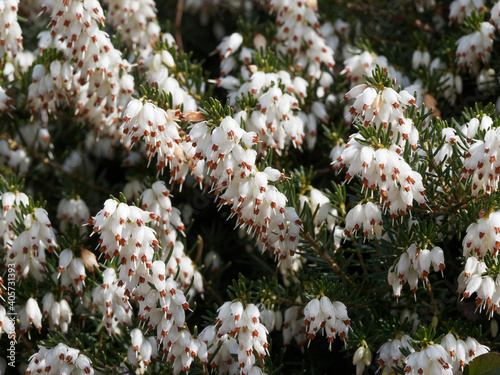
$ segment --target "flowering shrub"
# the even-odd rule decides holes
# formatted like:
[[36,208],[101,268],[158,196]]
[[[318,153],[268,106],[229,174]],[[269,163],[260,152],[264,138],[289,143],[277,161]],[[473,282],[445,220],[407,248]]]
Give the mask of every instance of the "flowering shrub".
[[15,372],[27,374],[296,374],[300,373],[479,374],[495,368],[499,349],[497,316],[500,303],[500,192],[499,56],[496,52],[500,21],[500,2],[493,0],[370,2],[295,0],[177,0],[0,0],[0,257],[0,347],[0,375]]

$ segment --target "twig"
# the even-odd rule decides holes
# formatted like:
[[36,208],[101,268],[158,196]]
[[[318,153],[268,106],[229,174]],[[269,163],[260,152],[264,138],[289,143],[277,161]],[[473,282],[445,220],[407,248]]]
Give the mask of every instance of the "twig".
[[358,258],[360,262],[360,264],[364,274],[368,274],[368,272],[365,266],[365,264],[364,259],[360,250],[358,246],[355,246]]
[[216,300],[217,304],[222,305],[224,302],[221,298],[213,289],[209,284],[203,275],[202,276],[203,283],[204,285],[204,289],[206,289],[214,298]]
[[337,263],[334,262],[326,252],[311,236],[308,232],[301,231],[304,238],[310,243],[314,250],[316,250],[323,260],[325,260],[333,270],[336,273],[340,276],[344,278],[348,285],[352,285],[354,283],[350,279],[342,270]]
[[198,237],[198,250],[195,257],[194,262],[196,264],[198,263],[202,255],[203,247],[204,243],[203,239],[199,234]]
[[440,315],[440,311],[436,300],[435,300],[431,285],[431,284],[428,280],[426,287],[428,293],[430,298],[430,301],[433,307],[435,316],[437,317]]
[[178,48],[181,52],[183,49],[183,44],[182,40],[181,27],[183,10],[184,0],[178,0],[177,5],[175,21],[175,37]]

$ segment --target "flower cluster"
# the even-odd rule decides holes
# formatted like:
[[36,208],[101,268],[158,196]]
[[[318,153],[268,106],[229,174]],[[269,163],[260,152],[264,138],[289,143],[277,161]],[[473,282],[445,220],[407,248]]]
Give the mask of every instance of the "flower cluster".
[[[464,366],[477,356],[488,352],[488,348],[478,342],[474,338],[468,337],[463,340],[457,337],[456,334],[450,332],[439,342],[434,342],[421,348],[417,349],[410,345],[412,338],[406,334],[397,339],[391,340],[383,344],[378,351],[379,355],[377,360],[382,370],[382,374],[393,374],[392,367],[398,367],[403,369],[406,374],[421,374],[425,373],[442,374],[453,374],[462,373]],[[401,352],[401,348],[410,353],[407,357]]]
[[67,333],[70,322],[71,324],[72,315],[72,311],[67,301],[63,297],[60,301],[56,301],[53,293],[48,293],[44,295],[42,302],[43,317],[49,319],[49,325],[51,329],[55,329],[59,328],[62,333]]
[[377,362],[379,365],[383,375],[393,374],[392,367],[402,367],[404,359],[404,356],[400,350],[401,347],[411,352],[415,351],[414,350],[409,343],[412,338],[406,334],[401,336],[398,338],[392,339],[385,343],[379,348]]
[[310,300],[304,309],[304,318],[307,335],[307,340],[312,340],[321,329],[325,330],[330,350],[334,339],[339,335],[340,339],[346,342],[347,340],[350,327],[350,320],[347,314],[347,310],[345,306],[342,302],[336,301],[332,302],[328,297],[324,296],[319,299],[314,299]]
[[[139,319],[143,322],[149,321],[148,326],[148,330],[156,330],[157,343],[162,346],[164,354],[169,353],[184,325],[185,319],[185,311],[190,307],[184,294],[172,276],[167,277],[165,263],[162,261],[155,261],[152,265],[152,274],[144,282],[140,283],[134,293],[135,298],[139,301],[140,311]],[[149,286],[148,281],[154,285],[154,289]],[[173,362],[174,358],[169,362]]]
[[363,340],[362,345],[358,347],[353,357],[353,363],[356,367],[356,375],[360,375],[363,374],[365,367],[370,365],[370,364],[372,360],[372,353],[370,349]]
[[483,0],[453,0],[450,5],[449,20],[453,22],[458,22],[456,23],[462,24],[466,18],[472,14],[472,12],[480,13],[486,10]]
[[435,272],[441,271],[442,274],[445,268],[444,257],[444,252],[440,247],[436,246],[430,250],[425,248],[421,249],[412,243],[401,255],[395,265],[390,268],[388,275],[388,283],[392,286],[395,297],[399,298],[401,290],[405,283],[409,284],[411,290],[416,298],[416,293],[419,279],[426,283],[432,265]]
[[[145,143],[146,158],[150,162],[157,155],[157,170],[161,172],[168,164],[170,167],[174,158],[179,158],[179,152],[177,149],[182,140],[179,135],[176,111],[172,110],[166,111],[150,102],[143,103],[140,99],[133,99],[128,104],[123,117],[124,122],[120,128],[124,136],[124,144],[129,149],[142,138]],[[182,154],[182,147],[180,153]]]
[[[105,21],[103,9],[97,1],[91,0],[69,0],[60,3],[48,0],[42,3],[42,12],[50,12],[50,30],[40,33],[39,49],[55,48],[62,53],[65,60],[72,64],[59,64],[59,70],[55,66],[50,75],[62,76],[62,82],[66,81],[68,86],[73,75],[75,80],[70,87],[65,87],[67,100],[74,104],[77,109],[76,113],[86,122],[92,123],[96,130],[100,130],[104,134],[117,138],[116,121],[125,107],[133,90],[133,77],[126,72],[130,69],[130,64],[121,58],[121,54],[113,45],[108,35],[100,27]],[[43,100],[36,105],[32,103],[32,111],[36,111],[42,107],[44,102],[48,103],[48,100]],[[46,87],[35,90],[44,93],[49,92]]]
[[19,312],[19,317],[20,325],[19,329],[22,336],[26,332],[30,333],[32,324],[40,333],[42,326],[42,320],[43,316],[41,311],[36,300],[32,298],[29,298],[24,306],[23,305]]
[[4,57],[5,56],[10,59],[16,57],[17,53],[23,49],[22,31],[17,19],[19,0],[5,0],[0,3],[0,56]]
[[316,214],[314,218],[314,223],[318,229],[326,222],[329,230],[333,230],[336,224],[338,212],[335,208],[333,208],[328,197],[319,190],[315,188],[311,188],[308,198],[306,195],[301,195],[299,198],[302,207],[306,203],[311,209],[313,213],[317,210]]
[[317,31],[320,26],[316,10],[307,1],[297,1],[293,2],[278,0],[271,0],[268,5],[270,10],[277,13],[276,25],[278,26],[274,39],[282,44],[278,47],[278,51],[285,53],[292,53],[298,70],[307,67],[307,72],[309,76],[319,78],[321,71],[321,63],[330,68],[334,68],[335,62],[333,57],[334,52],[326,43],[324,39]]
[[344,95],[344,99],[356,98],[349,110],[350,113],[363,121],[363,125],[366,127],[373,123],[377,129],[382,125],[385,129],[391,123],[391,138],[395,143],[398,138],[400,141],[399,145],[403,146],[407,140],[415,150],[418,140],[418,132],[411,120],[405,117],[405,109],[416,104],[415,98],[405,90],[398,92],[388,86],[380,89],[368,84],[362,84],[354,87]]
[[[103,286],[93,289],[94,307],[100,307],[103,312],[108,331],[115,332],[120,322],[131,325],[131,311],[128,299],[132,297],[139,303],[140,311],[139,319],[148,325],[148,330],[156,330],[156,339],[164,354],[168,354],[168,361],[174,365],[175,373],[188,370],[191,362],[196,355],[196,348],[186,352],[185,341],[181,338],[190,335],[183,330],[185,319],[185,311],[189,306],[183,292],[173,277],[182,269],[183,286],[187,288],[191,281],[185,278],[196,274],[191,261],[184,253],[182,244],[174,245],[171,251],[174,264],[167,266],[164,260],[153,261],[154,248],[158,245],[154,230],[144,224],[156,220],[157,215],[111,199],[105,202],[104,208],[91,220],[94,225],[94,232],[100,233],[100,250],[108,257],[119,257],[119,274],[117,278],[114,268],[107,268],[103,274]],[[160,206],[155,208],[154,193],[164,198],[163,204],[169,203],[168,192],[163,184],[158,182],[150,192],[146,193],[145,198],[161,217],[168,215],[168,211],[162,212]],[[197,272],[198,277],[194,277],[196,289],[203,294],[202,276]],[[184,258],[189,259],[189,267],[176,261]],[[187,352],[188,357],[184,358]]]
[[11,319],[6,310],[3,306],[0,306],[0,338],[3,333],[5,333],[10,336],[8,337],[14,339],[16,338],[15,324]]
[[1,204],[3,209],[0,218],[0,235],[3,240],[6,252],[9,252],[12,241],[17,237],[13,229],[17,219],[17,215],[21,213],[21,206],[29,206],[29,198],[25,193],[17,191],[6,191],[0,195]]
[[[304,108],[304,112],[296,112],[299,105],[308,95],[309,82],[300,76],[291,76],[289,72],[281,69],[278,73],[258,71],[255,65],[247,65],[254,61],[256,50],[265,51],[266,45],[265,38],[259,34],[253,38],[253,48],[241,47],[244,38],[238,32],[224,38],[215,51],[219,53],[221,60],[221,77],[212,81],[229,91],[228,97],[231,105],[235,105],[238,99],[245,101],[253,97],[258,100],[255,109],[245,105],[240,106],[241,111],[237,114],[237,118],[245,120],[249,129],[255,131],[263,142],[264,152],[269,146],[280,152],[291,141],[295,147],[301,147],[304,136],[309,149],[313,149],[316,141],[317,131],[317,121],[328,122],[329,118],[325,106],[324,100],[333,82],[333,76],[327,71],[321,71],[318,59],[309,66],[310,80],[317,86],[313,101],[310,107]],[[240,74],[244,82],[234,76],[229,75],[238,65],[238,60],[243,64],[240,68]],[[283,45],[278,43],[277,49],[278,53]],[[303,8],[303,3],[298,6]],[[298,69],[302,68],[299,63]]]
[[265,306],[261,305],[259,306],[260,314],[260,319],[261,323],[265,326],[269,333],[275,330],[279,331],[282,327],[283,323],[283,315],[281,311],[274,311],[270,309],[265,308]]
[[[296,147],[300,147],[305,137],[303,119],[297,115],[295,109],[299,107],[299,102],[295,95],[305,98],[308,83],[302,77],[296,77],[292,80],[289,73],[282,71],[278,73],[265,73],[257,70],[238,89],[229,93],[230,104],[234,103],[237,98],[254,97],[258,100],[256,107],[250,111],[242,110],[236,113],[235,118],[238,122],[244,120],[248,130],[256,133],[262,141],[261,146],[265,152],[269,147],[280,153],[290,142]],[[279,86],[284,86],[284,92]]]
[[403,84],[409,81],[390,65],[386,57],[382,55],[378,55],[373,52],[356,50],[355,53],[351,56],[345,59],[344,64],[344,68],[341,73],[341,74],[345,75],[346,80],[352,84],[350,85],[355,85],[364,80],[364,76],[371,77],[377,65],[382,68],[389,71],[391,76],[395,78],[398,83]]
[[108,0],[108,23],[122,32],[122,42],[134,50],[139,50],[139,56],[144,57],[149,55],[155,42],[159,39],[160,29],[155,12],[155,0],[135,0],[124,2],[120,0]]
[[[62,291],[67,291],[71,287],[81,299],[83,296],[83,289],[86,277],[85,265],[82,259],[78,257],[75,257],[73,251],[69,249],[64,249],[59,256],[58,275],[61,279],[61,287]],[[89,251],[83,248],[81,249],[82,255],[85,254],[95,262],[91,265],[98,267],[98,266],[95,260],[95,256]]]
[[336,168],[343,169],[347,166],[346,181],[350,181],[355,175],[359,174],[365,191],[379,189],[381,202],[394,219],[412,208],[414,200],[421,205],[425,205],[425,189],[422,183],[422,176],[411,168],[401,156],[402,149],[394,144],[388,149],[383,147],[375,149],[370,146],[365,146],[357,140],[364,141],[361,135],[357,133],[352,136],[337,160]]
[[497,191],[500,177],[500,161],[498,155],[498,150],[500,147],[500,134],[497,128],[492,128],[492,119],[488,116],[484,116],[481,120],[477,119],[473,119],[466,124],[465,128],[468,141],[472,139],[479,130],[485,130],[484,140],[474,139],[465,155],[464,165],[462,169],[462,175],[464,179],[471,179],[472,194],[475,198],[482,191],[487,194]]
[[457,145],[464,146],[461,140],[457,134],[454,128],[447,127],[442,129],[441,134],[444,142],[441,148],[433,147],[434,159],[438,165],[445,164],[452,159],[453,153],[453,145]]
[[26,175],[29,169],[31,163],[31,159],[25,149],[21,147],[15,147],[15,142],[11,142],[5,139],[0,139],[0,161],[4,165],[11,169],[14,173],[18,173],[21,175]]
[[[268,331],[259,319],[260,313],[258,307],[253,304],[249,304],[245,307],[240,301],[236,302],[225,302],[218,310],[218,315],[214,326],[208,326],[200,335],[200,339],[204,341],[209,348],[208,354],[211,359],[211,364],[212,368],[218,368],[220,372],[224,372],[224,369],[228,369],[230,373],[250,374],[256,362],[256,356],[262,360],[268,354],[267,349],[268,345],[267,340]],[[212,355],[221,343],[225,350],[220,350],[212,359]],[[233,362],[231,354],[237,355],[237,362]]]
[[464,68],[477,74],[479,70],[479,62],[488,63],[492,49],[495,29],[493,25],[487,22],[482,22],[478,30],[470,34],[462,36],[457,42],[457,49],[456,51],[457,63],[460,68]]
[[[176,241],[173,245],[172,250],[172,254],[166,265],[167,274],[173,276],[177,275],[177,281],[182,290],[186,290],[192,285],[195,290],[191,289],[190,293],[190,297],[194,296],[196,290],[203,298],[204,292],[203,278],[193,261],[186,253],[182,242]],[[162,259],[164,262],[169,254],[162,252]]]
[[496,258],[500,247],[500,211],[495,211],[490,213],[482,215],[476,223],[471,223],[466,230],[466,234],[462,242],[463,248],[463,254],[465,258],[471,255],[475,256],[482,261],[488,252],[492,257]]
[[[162,31],[170,3],[144,0],[0,0],[0,148],[1,254],[0,301],[0,335],[34,341],[32,354],[17,352],[20,368],[29,374],[90,374],[113,366],[142,374],[169,371],[176,375],[198,372],[209,374],[262,375],[267,371],[300,372],[303,361],[292,358],[299,350],[311,357],[307,364],[314,374],[330,370],[341,360],[355,374],[373,371],[372,351],[377,348],[381,374],[459,374],[477,356],[490,350],[471,337],[481,331],[466,324],[474,310],[485,313],[492,323],[482,338],[494,351],[500,348],[495,314],[500,304],[500,210],[499,205],[500,151],[499,108],[487,103],[497,94],[499,55],[494,53],[496,32],[500,29],[500,0],[420,0],[378,4],[355,2],[318,7],[317,0],[178,0],[173,36]],[[88,335],[97,321],[100,330],[99,351],[82,346],[96,340],[80,342],[73,348],[66,346],[77,331]],[[431,282],[446,270],[451,283],[458,278],[459,305],[441,298],[447,285]],[[218,303],[217,317],[204,326],[205,315],[194,309],[201,300]],[[270,343],[270,332],[282,330],[282,349],[289,352],[278,356]],[[372,17],[396,12],[405,15],[379,25]],[[22,52],[25,36],[37,35],[32,51]],[[116,342],[118,336],[123,356],[110,365]],[[319,354],[328,346],[345,348],[327,358]],[[221,73],[213,73],[213,61],[202,54],[213,50]],[[38,200],[46,202],[42,208],[20,190],[23,185]],[[226,289],[233,274],[252,270]],[[227,233],[218,221],[232,221],[234,232]],[[330,147],[334,171],[324,164]],[[462,239],[462,253],[452,253],[457,240]],[[8,369],[6,359],[0,357],[0,375]],[[213,24],[197,27],[198,15]],[[344,294],[351,297],[348,305],[338,301]],[[475,320],[477,328],[488,327],[484,320]],[[273,257],[279,263],[271,268],[266,262]],[[195,17],[180,16],[195,9]],[[249,276],[262,279],[250,284]],[[57,221],[48,217],[57,210]]]
[[30,123],[20,127],[19,132],[16,136],[14,140],[17,142],[23,143],[26,147],[31,147],[36,150],[42,152],[48,150],[51,144],[51,136],[48,129],[40,124],[40,122],[36,122],[34,123]]
[[299,347],[303,348],[306,342],[307,337],[305,323],[304,319],[302,319],[303,313],[302,309],[298,306],[292,306],[285,310],[284,314],[283,333],[283,345],[286,347],[291,344],[293,338],[299,346]]
[[151,363],[151,361],[158,361],[159,359],[156,340],[153,336],[144,337],[143,332],[138,328],[134,328],[130,333],[131,341],[131,345],[127,351],[127,359],[132,365],[135,371],[140,367],[147,368]]
[[477,340],[471,337],[467,337],[463,340],[452,333],[448,333],[441,342],[441,344],[448,354],[449,352],[448,361],[455,374],[456,370],[463,371],[465,366],[476,357],[489,352],[488,347],[479,343]]
[[42,282],[46,267],[45,250],[53,253],[57,246],[55,234],[50,221],[45,210],[41,208],[34,208],[33,213],[26,215],[23,219],[22,226],[23,230],[12,242],[11,246],[7,253],[7,264],[14,264],[20,278],[27,278],[30,273],[37,281]]
[[356,232],[362,228],[363,228],[363,238],[372,239],[375,237],[380,240],[383,228],[382,214],[379,206],[371,202],[368,202],[364,204],[358,204],[348,212],[346,217],[345,232],[346,237],[352,232]]
[[137,284],[140,277],[149,273],[149,269],[152,265],[152,261],[155,248],[159,245],[155,231],[151,228],[145,225],[154,219],[155,215],[134,206],[129,206],[114,199],[108,199],[104,204],[104,208],[94,217],[89,221],[93,226],[93,232],[100,234],[99,245],[99,249],[106,259],[118,257],[120,265],[120,271],[118,279],[120,285],[125,285],[127,292],[131,293],[133,289]]
[[201,339],[201,334],[199,339],[193,338],[188,332],[187,330],[183,329],[174,334],[170,337],[169,341],[172,346],[168,355],[168,362],[173,364],[173,373],[177,375],[184,371],[187,373],[194,359],[197,358],[202,364],[205,367],[208,361],[206,344]]
[[118,334],[121,332],[120,325],[131,326],[132,324],[132,312],[128,297],[124,286],[119,286],[116,275],[116,271],[112,268],[107,268],[103,273],[103,280],[102,284],[95,287],[92,292],[93,308],[99,310],[103,317],[103,321],[107,331],[110,334]]
[[[171,53],[165,49],[152,52],[144,61],[142,65],[144,66],[146,76],[145,79],[153,86],[167,94],[171,94],[173,109],[181,109],[185,112],[197,111],[197,103],[194,97],[188,93],[190,91],[186,86],[187,82],[181,80],[176,76],[172,70],[175,66],[175,60]],[[173,38],[170,34],[166,34],[166,43],[170,46],[175,46]]]
[[170,193],[163,181],[157,181],[152,184],[150,189],[145,189],[141,195],[141,209],[146,210],[154,214],[153,227],[158,234],[163,245],[169,248],[174,245],[177,237],[177,231],[183,232],[184,228],[184,225],[181,220],[180,211],[175,207],[173,207],[170,198]]
[[51,349],[41,346],[40,347],[39,351],[30,358],[30,362],[25,373],[27,375],[41,373],[56,373],[72,375],[94,375],[94,370],[90,360],[87,356],[83,354],[77,349],[65,345],[65,344],[60,343]]
[[424,371],[434,373],[443,373],[443,370],[447,370],[450,369],[450,364],[448,361],[448,355],[442,345],[438,344],[432,344],[419,351],[415,351],[406,357],[405,373],[412,375],[422,374]]
[[255,164],[257,152],[249,147],[259,142],[255,133],[243,130],[233,118],[227,117],[222,120],[221,125],[211,129],[206,122],[201,122],[193,126],[186,140],[192,143],[196,150],[195,158],[206,160],[206,164],[210,169],[209,173],[213,184],[215,193],[220,196],[220,205],[231,205],[231,216],[238,216],[238,225],[248,227],[250,231],[254,231],[260,239],[263,249],[272,248],[275,255],[288,262],[295,252],[299,237],[301,221],[294,209],[286,206],[286,197],[274,186],[269,183],[284,177],[278,170],[268,167],[262,172],[257,171]]
[[500,304],[500,291],[497,286],[500,279],[499,275],[494,278],[487,274],[488,267],[485,262],[472,256],[467,259],[464,269],[458,277],[458,291],[462,296],[464,298],[470,298],[475,292],[476,296],[476,305],[481,310],[485,310],[488,315],[493,316],[494,312],[498,312],[498,308]]
[[50,114],[55,113],[56,109],[63,106],[67,97],[75,84],[75,80],[72,67],[70,63],[65,61],[53,60],[48,68],[41,64],[34,65],[32,76],[32,81],[29,87],[28,96],[28,102],[30,105],[31,114],[34,116],[38,110],[42,108]]
[[[163,181],[157,181],[148,189],[144,190],[141,196],[141,209],[147,210],[155,215],[155,219],[151,222],[160,242],[164,245],[164,250],[161,255],[161,260],[166,262],[168,255],[170,258],[166,265],[168,274],[173,275],[179,275],[179,283],[184,290],[190,286],[192,279],[196,291],[203,295],[204,292],[202,276],[196,268],[191,259],[184,251],[184,246],[181,242],[177,241],[177,230],[183,233],[184,225],[181,220],[181,213],[176,207],[172,207],[169,190],[166,187]],[[169,253],[165,249],[172,249],[171,257]]]
[[83,200],[78,197],[76,198],[63,198],[59,203],[57,209],[57,218],[61,220],[60,228],[63,232],[70,224],[80,226],[85,223],[87,223],[90,218],[90,213],[87,205],[84,200]]

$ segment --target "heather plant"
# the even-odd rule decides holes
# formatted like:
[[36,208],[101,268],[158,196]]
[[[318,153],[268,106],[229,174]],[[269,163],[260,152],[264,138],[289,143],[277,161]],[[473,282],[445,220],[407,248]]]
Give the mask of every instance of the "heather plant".
[[500,191],[500,101],[498,41],[500,2],[483,0],[373,2],[294,0],[0,0],[0,266],[0,374],[327,374],[492,374],[500,368],[497,314],[500,306]]

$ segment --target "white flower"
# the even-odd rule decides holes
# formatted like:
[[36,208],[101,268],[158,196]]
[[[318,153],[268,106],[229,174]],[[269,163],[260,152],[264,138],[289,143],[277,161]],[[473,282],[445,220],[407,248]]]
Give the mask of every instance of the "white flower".
[[8,264],[14,264],[18,274],[21,278],[27,278],[29,273],[38,281],[42,283],[46,265],[45,258],[45,249],[52,253],[57,246],[55,234],[49,219],[45,210],[41,208],[35,208],[32,214],[25,216],[23,221],[24,231],[17,237],[13,241],[7,259]]
[[26,373],[27,375],[45,372],[45,373],[76,374],[94,375],[94,371],[90,359],[85,355],[79,352],[79,350],[67,346],[64,344],[60,343],[50,350],[43,346],[39,347],[39,351],[30,357],[30,361],[27,368]]
[[409,85],[408,79],[401,74],[393,67],[389,63],[386,57],[381,55],[376,55],[375,53],[366,51],[354,50],[355,51],[348,54],[352,55],[345,59],[344,64],[344,70],[340,73],[346,76],[346,80],[353,85],[355,85],[364,80],[364,75],[371,77],[377,65],[384,69],[389,71],[389,75],[394,78],[403,86]]
[[2,87],[0,87],[0,111],[6,113],[8,112],[9,108],[9,107],[12,103],[12,99],[7,95],[5,89]]
[[333,341],[338,336],[345,342],[347,341],[349,329],[350,329],[350,320],[347,314],[347,310],[344,304],[338,301],[332,302],[328,297],[324,296],[319,299],[313,299],[308,303],[304,309],[304,318],[308,340],[312,340],[318,332],[324,328],[330,348]]
[[120,325],[131,326],[132,324],[132,311],[123,286],[119,286],[117,281],[115,269],[111,268],[107,268],[103,273],[103,285],[95,287],[92,292],[93,307],[99,309],[103,316],[103,321],[107,331],[110,334],[117,334],[121,332]]
[[297,306],[291,306],[290,308],[286,309],[284,313],[283,333],[284,347],[288,346],[291,342],[292,338],[295,340],[300,347],[304,347],[306,340],[305,327],[305,323],[304,319],[301,319],[302,315],[301,307]]
[[480,13],[484,11],[485,9],[484,5],[483,0],[454,0],[450,5],[450,10],[449,17],[450,21],[459,23],[459,24],[463,23],[466,18],[472,14],[472,12]]
[[218,345],[222,343],[222,347],[211,361],[212,365],[218,368],[221,372],[233,363],[230,355],[236,355],[238,359],[235,363],[235,369],[239,368],[238,373],[250,373],[256,360],[255,355],[262,361],[268,353],[267,348],[268,347],[267,338],[268,331],[264,325],[260,322],[260,313],[258,307],[253,304],[248,304],[245,308],[241,302],[225,302],[218,310],[218,314],[215,326],[209,326],[200,333],[199,339],[208,346],[214,345],[207,351],[211,357]]
[[478,223],[473,223],[468,226],[465,237],[462,242],[463,248],[463,256],[475,255],[481,261],[488,252],[495,258],[497,257],[498,251],[500,244],[500,212],[494,211],[479,218]]
[[399,138],[399,145],[403,147],[407,140],[415,151],[418,139],[418,132],[410,119],[406,119],[404,111],[409,106],[414,106],[416,102],[415,98],[405,90],[401,90],[398,94],[394,89],[386,87],[382,89],[376,88],[366,84],[362,84],[352,88],[350,91],[345,94],[344,99],[356,98],[349,110],[350,113],[363,121],[363,126],[368,127],[372,122],[377,129],[382,125],[385,129],[391,123],[391,138],[394,142]]
[[44,318],[49,317],[49,324],[52,329],[55,329],[59,327],[62,333],[67,333],[69,324],[71,323],[72,311],[68,303],[64,298],[59,301],[55,301],[55,296],[51,293],[47,293],[43,298],[43,314]]
[[362,138],[357,132],[349,140],[342,153],[337,159],[339,169],[347,167],[347,172],[345,177],[346,181],[350,181],[355,175],[359,174],[363,185],[363,190],[369,191],[378,188],[380,192],[380,200],[386,210],[389,210],[393,219],[403,215],[406,211],[411,209],[413,205],[413,200],[422,205],[425,205],[425,189],[422,183],[422,176],[417,172],[413,171],[403,158],[399,154],[403,151],[398,146],[392,145],[390,149],[382,148],[375,150],[369,146],[364,146],[356,140]]
[[385,343],[379,348],[378,352],[378,356],[377,363],[381,366],[379,368],[383,370],[382,374],[389,374],[392,370],[392,366],[397,366],[401,367],[403,363],[404,357],[399,348],[405,348],[411,352],[415,351],[409,343],[411,337],[405,334],[400,337],[401,338],[396,338]]
[[76,199],[72,198],[63,198],[59,203],[57,209],[57,216],[61,221],[60,228],[63,232],[67,228],[69,224],[81,226],[85,223],[87,223],[90,218],[90,213],[85,201],[79,198]]
[[277,14],[276,24],[278,28],[276,33],[275,38],[279,43],[277,49],[285,53],[293,53],[296,64],[298,69],[304,69],[308,64],[308,70],[307,72],[309,76],[319,78],[321,71],[321,63],[329,68],[333,68],[335,64],[333,50],[327,45],[325,39],[317,32],[320,26],[316,10],[307,3],[302,1],[294,2],[284,2],[277,0],[271,0],[268,8]]
[[410,374],[422,374],[424,370],[432,374],[438,373],[441,374],[447,374],[451,375],[453,373],[449,363],[447,354],[444,348],[439,344],[433,344],[422,350],[413,352],[406,358],[406,362],[405,373]]
[[23,334],[27,331],[30,332],[32,324],[40,333],[42,326],[42,313],[40,309],[36,300],[30,297],[19,313],[20,327],[20,333]]
[[[65,63],[53,62],[47,72],[41,65],[34,70],[33,82],[30,87],[31,101],[30,106],[33,115],[39,110],[55,111],[56,104],[69,103],[75,108],[75,117],[84,122],[92,123],[96,131],[118,138],[116,123],[134,89],[134,78],[127,72],[131,65],[121,57],[121,53],[114,47],[107,33],[100,27],[105,21],[104,13],[100,3],[92,0],[68,0],[63,3],[45,2],[42,6],[42,12],[48,13],[51,20],[48,31],[40,34],[40,49],[55,48],[63,54]],[[57,97],[59,102],[49,100],[51,96]],[[37,93],[42,93],[42,100],[37,100]]]
[[439,247],[435,246],[431,250],[418,248],[415,244],[411,244],[401,255],[395,265],[389,270],[388,277],[388,283],[392,286],[395,297],[399,298],[401,290],[404,284],[408,283],[415,298],[419,279],[425,284],[432,265],[434,272],[441,271],[442,274],[445,267],[443,250]]
[[17,53],[23,49],[22,36],[22,31],[17,19],[19,0],[5,0],[0,3],[0,30],[2,30],[0,34],[0,56],[5,56],[9,59],[11,59],[17,55]]
[[370,349],[363,340],[362,345],[358,347],[353,357],[353,363],[356,367],[356,375],[361,375],[364,371],[365,367],[370,365],[372,358],[372,354]]
[[476,292],[476,305],[481,312],[484,309],[491,318],[496,311],[498,314],[498,306],[500,306],[500,290],[498,287],[499,277],[494,278],[486,273],[488,267],[483,260],[478,260],[476,257],[472,256],[467,259],[464,269],[458,278],[458,291],[462,296],[462,298],[468,298]]
[[167,165],[171,166],[171,163],[174,158],[179,158],[176,154],[175,145],[181,144],[181,139],[179,135],[177,122],[178,118],[176,112],[171,110],[165,111],[150,102],[143,103],[141,100],[133,99],[129,103],[124,113],[124,122],[121,127],[122,132],[124,136],[124,142],[126,147],[130,148],[142,138],[146,144],[146,157],[149,162],[157,155],[157,170],[161,171]]
[[158,356],[157,343],[155,337],[151,336],[145,337],[142,332],[139,328],[135,328],[130,332],[131,340],[131,345],[128,349],[128,360],[134,367],[135,370],[140,366],[138,362],[139,356],[144,367],[148,367],[152,360],[156,361],[160,358]]
[[239,49],[243,41],[242,35],[238,33],[234,33],[230,35],[225,37],[224,37],[217,47],[215,51],[220,55],[221,59],[225,59],[234,52]]
[[134,0],[126,2],[118,0],[108,0],[108,21],[111,26],[121,31],[122,35],[122,42],[133,49],[139,51],[140,58],[144,58],[152,51],[154,43],[159,39],[160,27],[156,15],[155,0]]
[[[164,51],[151,53],[144,61],[143,64],[145,69],[146,79],[151,85],[155,85],[159,90],[172,95],[172,99],[173,109],[180,109],[181,105],[185,113],[197,110],[198,105],[194,97],[188,93],[189,89],[188,82],[180,83],[176,77],[172,73],[169,69],[174,66],[173,56],[167,51],[163,50]],[[200,88],[203,92],[203,87]]]
[[482,191],[487,194],[497,191],[500,174],[500,158],[497,151],[500,147],[500,132],[499,128],[493,129],[488,117],[484,116],[480,124],[477,119],[472,119],[467,125],[466,130],[468,139],[473,138],[478,129],[486,129],[484,137],[484,141],[478,140],[473,141],[465,155],[464,166],[462,170],[463,177],[470,179],[472,190],[472,195],[476,196]]
[[9,338],[16,338],[15,327],[15,325],[13,321],[7,313],[6,309],[2,306],[0,306],[0,338],[3,333],[9,334]]
[[310,192],[309,200],[306,196],[301,196],[305,202],[309,205],[313,213],[317,210],[316,214],[314,218],[314,222],[317,228],[320,228],[325,222],[330,231],[334,229],[336,222],[338,214],[337,210],[332,207],[328,198],[318,189],[312,188]]
[[206,160],[215,195],[220,195],[220,205],[226,205],[231,206],[231,216],[237,216],[238,226],[247,227],[249,232],[254,231],[261,241],[263,250],[270,249],[281,260],[286,260],[287,265],[291,265],[297,244],[302,223],[294,209],[286,206],[286,198],[272,183],[284,177],[279,171],[269,167],[262,171],[257,171],[255,165],[257,152],[248,147],[258,142],[258,138],[254,132],[245,132],[234,119],[227,117],[222,120],[221,125],[211,130],[205,122],[200,122],[193,126],[186,139],[196,148],[195,159]]
[[479,70],[479,62],[487,63],[489,61],[493,43],[494,33],[494,26],[487,22],[482,22],[479,30],[467,35],[462,36],[457,42],[457,49],[456,51],[457,63],[460,68],[465,68],[477,74]]
[[370,239],[376,238],[380,240],[382,233],[382,213],[379,206],[370,202],[357,205],[346,214],[345,236],[349,235],[353,231],[355,232],[363,228],[363,237]]

